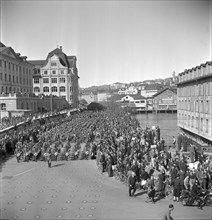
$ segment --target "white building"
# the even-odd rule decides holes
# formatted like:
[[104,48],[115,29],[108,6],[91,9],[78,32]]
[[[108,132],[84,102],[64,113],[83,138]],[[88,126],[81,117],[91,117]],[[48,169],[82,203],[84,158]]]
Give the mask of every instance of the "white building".
[[45,60],[33,60],[28,62],[34,65],[33,85],[33,89],[35,94],[53,95],[64,98],[70,104],[74,107],[77,107],[79,103],[78,98],[79,91],[78,86],[78,71],[76,65],[76,56],[67,56],[62,50],[62,46],[50,52]]
[[134,95],[138,93],[138,90],[133,86],[131,86],[126,89],[120,89],[118,92],[119,95],[128,95],[133,94]]
[[21,56],[20,53],[16,53],[13,49],[12,47],[8,47],[3,44],[0,41],[0,93],[2,94],[17,93],[17,92],[24,93],[32,93],[32,87],[33,89],[32,82],[33,66],[27,60],[27,56]]

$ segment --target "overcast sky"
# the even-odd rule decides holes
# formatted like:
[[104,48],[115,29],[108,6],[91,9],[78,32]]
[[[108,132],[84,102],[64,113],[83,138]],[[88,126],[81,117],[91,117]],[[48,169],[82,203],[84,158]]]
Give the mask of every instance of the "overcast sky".
[[212,59],[212,1],[167,1],[131,1],[88,1],[49,1],[25,1],[1,1],[1,41],[7,46],[11,46],[15,51],[27,56],[28,60],[45,59],[50,51],[54,50],[58,46],[62,46],[64,52],[68,55],[76,55],[79,74],[80,78],[79,83],[81,87],[87,87],[93,85],[112,84],[110,83],[121,82],[127,83],[149,79],[162,78],[171,77],[173,70],[178,74],[185,69],[194,67]]

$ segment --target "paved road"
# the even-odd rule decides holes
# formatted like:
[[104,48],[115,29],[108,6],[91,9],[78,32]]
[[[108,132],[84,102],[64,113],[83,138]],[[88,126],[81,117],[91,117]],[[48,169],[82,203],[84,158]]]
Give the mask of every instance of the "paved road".
[[[146,195],[139,192],[137,197],[133,198],[128,197],[127,187],[114,178],[110,178],[105,174],[101,175],[96,166],[95,161],[63,161],[53,162],[53,168],[48,168],[46,162],[22,162],[18,164],[14,157],[3,166],[0,178],[0,183],[1,189],[0,193],[1,209],[1,219],[11,219],[15,218],[22,219],[161,219],[162,213],[172,201],[168,199],[161,200],[154,204],[146,203]],[[174,219],[211,219],[212,215],[212,211],[210,207],[206,207],[202,210],[199,210],[195,207],[185,207],[178,203],[174,203],[175,207],[173,214]]]

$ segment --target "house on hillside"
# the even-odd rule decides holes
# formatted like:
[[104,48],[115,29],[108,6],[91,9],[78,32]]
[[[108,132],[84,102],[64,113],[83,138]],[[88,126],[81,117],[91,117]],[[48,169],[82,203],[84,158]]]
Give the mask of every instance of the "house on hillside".
[[144,85],[146,86],[142,89],[140,94],[142,95],[140,96],[143,96],[147,98],[147,97],[151,97],[160,91],[164,88],[163,85],[159,84],[146,84],[148,85]]
[[138,89],[136,87],[132,86],[129,87],[125,89],[120,89],[118,92],[119,95],[128,95],[133,94],[134,95],[138,93]]

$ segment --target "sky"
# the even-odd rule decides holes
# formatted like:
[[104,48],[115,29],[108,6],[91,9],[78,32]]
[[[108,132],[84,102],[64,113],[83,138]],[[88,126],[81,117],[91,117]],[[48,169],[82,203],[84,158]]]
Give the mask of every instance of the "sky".
[[138,0],[107,1],[99,0],[92,1],[86,0],[71,1],[65,0],[55,1],[45,0],[47,1],[28,0],[22,1],[0,0],[0,5],[1,9],[0,13],[1,19],[0,28],[0,39],[2,43],[13,48],[15,51],[27,56],[29,60],[45,60],[49,52],[62,45],[63,51],[69,56],[74,54],[77,58],[77,63],[80,87],[84,88],[95,85],[111,84],[117,82],[127,83],[144,81],[145,80],[171,77],[173,72],[177,75],[187,69],[191,68],[206,62],[212,60],[212,0],[205,1],[203,0],[188,1],[168,0],[163,1],[157,0],[152,1]]

